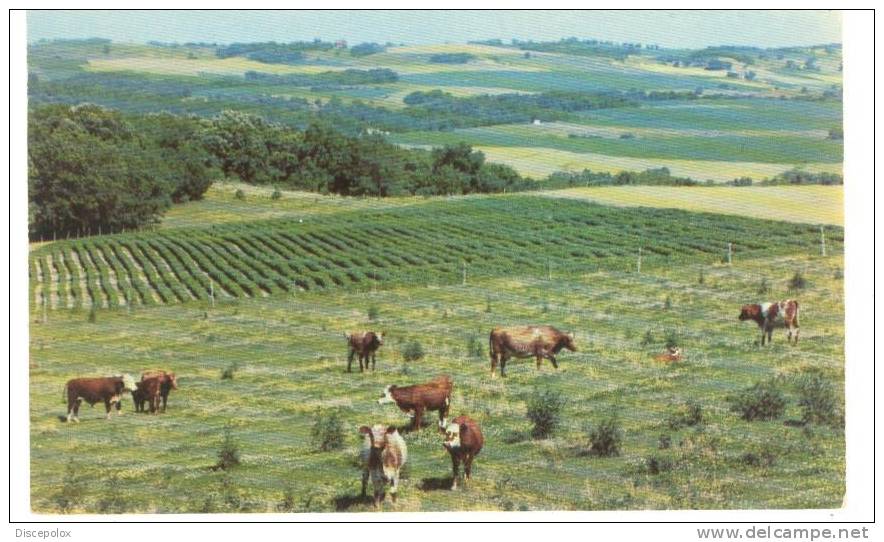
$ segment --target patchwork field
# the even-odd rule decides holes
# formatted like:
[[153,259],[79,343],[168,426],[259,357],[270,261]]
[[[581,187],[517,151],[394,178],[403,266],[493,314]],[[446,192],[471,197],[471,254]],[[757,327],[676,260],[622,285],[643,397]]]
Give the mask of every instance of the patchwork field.
[[572,197],[608,205],[671,208],[792,222],[833,225],[841,227],[844,221],[843,186],[811,186],[723,187],[662,187],[640,186],[608,187],[568,189],[542,193],[556,197]]

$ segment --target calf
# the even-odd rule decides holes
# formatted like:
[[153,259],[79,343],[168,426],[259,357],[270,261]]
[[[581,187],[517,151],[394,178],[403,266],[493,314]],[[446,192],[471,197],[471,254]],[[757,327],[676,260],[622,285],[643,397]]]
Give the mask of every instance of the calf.
[[348,344],[348,361],[347,372],[351,372],[353,358],[358,355],[360,371],[367,370],[369,359],[371,360],[371,367],[374,371],[376,362],[376,351],[383,345],[384,335],[383,331],[379,334],[373,331],[360,331],[345,334]]
[[144,412],[144,405],[146,401],[149,406],[149,413],[156,414],[159,407],[161,392],[161,384],[162,386],[161,376],[147,377],[149,378],[142,377],[142,380],[136,383],[136,389],[132,391],[132,397],[136,412]]
[[484,439],[478,424],[468,416],[459,416],[451,421],[447,426],[443,427],[445,434],[443,445],[451,456],[453,473],[452,491],[458,488],[459,466],[463,463],[465,476],[467,480],[471,479],[471,469],[474,458],[481,450],[484,444]]
[[794,344],[798,344],[799,330],[799,303],[795,300],[790,299],[783,301],[771,303],[751,304],[744,305],[738,318],[742,321],[750,320],[755,322],[761,330],[761,345],[765,345],[765,337],[769,345],[771,343],[773,327],[786,327],[788,331],[788,342],[791,343],[794,334]]
[[414,416],[411,428],[419,430],[421,426],[423,412],[435,410],[439,412],[439,422],[443,423],[449,412],[452,384],[450,379],[447,375],[438,377],[426,383],[401,387],[394,385],[389,385],[385,388],[382,397],[378,400],[378,404],[385,404],[394,403],[405,413],[413,412]]
[[122,395],[125,391],[131,391],[137,389],[134,379],[129,375],[124,374],[119,376],[87,378],[78,378],[70,380],[66,383],[63,394],[67,402],[67,422],[74,421],[79,423],[79,408],[84,400],[92,406],[98,402],[104,402],[106,410],[106,418],[110,419],[112,405],[116,403],[118,416],[120,412],[120,403]]
[[394,503],[396,502],[400,477],[400,470],[407,460],[407,447],[404,440],[395,427],[378,424],[371,427],[365,426],[360,427],[359,432],[365,436],[360,453],[360,462],[363,468],[362,481],[362,498],[366,497],[367,482],[370,477],[374,491],[374,504],[377,508],[385,497],[384,491],[387,482],[391,484],[390,494]]
[[159,395],[162,402],[162,411],[166,412],[168,396],[173,389],[178,390],[176,373],[163,370],[158,370],[156,371],[149,371],[142,374],[142,380],[143,382],[146,378],[159,377],[160,381],[160,390]]
[[682,360],[682,352],[680,348],[676,346],[672,346],[667,348],[665,353],[655,356],[655,360],[663,362],[676,362]]
[[489,339],[489,345],[491,361],[491,376],[494,377],[496,365],[500,362],[500,373],[502,377],[506,376],[505,369],[506,363],[510,357],[523,358],[535,357],[538,370],[544,358],[549,359],[555,368],[558,369],[556,356],[564,347],[572,352],[576,351],[573,333],[564,333],[551,326],[522,326],[507,328],[499,327],[492,330]]

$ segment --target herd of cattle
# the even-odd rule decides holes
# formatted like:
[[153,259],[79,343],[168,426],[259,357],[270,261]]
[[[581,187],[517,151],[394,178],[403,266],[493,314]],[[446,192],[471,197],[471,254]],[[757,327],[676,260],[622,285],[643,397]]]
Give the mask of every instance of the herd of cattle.
[[[452,490],[457,488],[462,463],[465,478],[470,480],[473,461],[484,445],[484,438],[478,424],[468,416],[462,415],[448,421],[453,383],[446,374],[424,383],[407,386],[387,385],[377,404],[395,404],[400,410],[413,417],[409,430],[420,430],[425,411],[438,411],[438,429],[444,434],[443,447],[450,453],[453,475]],[[122,395],[130,391],[137,412],[144,412],[146,403],[150,413],[165,412],[170,391],[178,388],[175,373],[167,371],[150,371],[144,373],[138,383],[129,375],[92,378],[78,378],[68,381],[65,387],[68,408],[67,421],[77,421],[80,404],[84,401],[92,405],[103,401],[108,419],[114,405],[120,415]],[[384,500],[387,483],[394,503],[398,491],[400,471],[408,456],[406,443],[396,426],[374,425],[360,427],[359,431],[364,437],[360,455],[362,470],[362,497],[366,498],[367,484],[371,478],[376,508]],[[506,377],[506,363],[511,358],[535,358],[538,370],[545,358],[557,369],[558,365],[556,357],[564,348],[575,353],[574,334],[562,332],[551,326],[497,327],[488,336],[492,378],[499,364],[501,377]],[[738,320],[756,322],[762,332],[761,345],[770,342],[774,327],[787,327],[789,343],[797,344],[799,329],[799,303],[790,299],[779,302],[743,305]],[[346,334],[348,349],[347,371],[351,372],[353,358],[358,356],[360,371],[375,370],[377,350],[384,344],[384,333],[361,331]],[[676,346],[671,346],[664,355],[656,358],[671,361],[680,361],[683,352]]]

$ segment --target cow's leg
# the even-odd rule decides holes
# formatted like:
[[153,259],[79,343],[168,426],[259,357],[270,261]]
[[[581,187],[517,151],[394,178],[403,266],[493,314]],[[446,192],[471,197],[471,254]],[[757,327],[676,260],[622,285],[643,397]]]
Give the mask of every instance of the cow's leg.
[[348,359],[347,372],[349,373],[353,371],[351,371],[353,358],[355,353],[353,349],[351,347],[348,352]]
[[460,462],[457,454],[453,453],[451,454],[452,464],[452,468],[453,478],[452,483],[451,490],[456,490],[458,486],[459,472],[459,464]]
[[167,404],[168,392],[164,392],[166,393],[162,393],[161,397],[162,401],[162,412],[165,413],[166,411]]
[[464,461],[464,472],[466,480],[471,480],[471,469],[474,456],[470,453],[465,456]]
[[373,352],[371,355],[372,369],[370,370],[374,371],[376,366],[376,354]]
[[121,407],[122,399],[121,397],[117,399],[116,404],[116,413],[119,417],[122,413]]
[[547,357],[551,362],[554,368],[558,370],[558,366],[557,361],[554,355],[550,354]]
[[391,487],[390,491],[392,502],[396,503],[397,499],[398,487],[399,478],[398,473],[391,479]]
[[498,362],[498,354],[492,351],[490,355],[491,363],[491,377],[494,378],[495,376],[495,370],[497,366]]
[[773,326],[769,326],[767,330],[767,344],[770,345],[772,344],[772,338]]
[[506,354],[502,354],[501,356],[500,363],[500,371],[501,377],[506,377],[506,364],[509,358]]
[[82,399],[77,398],[74,402],[73,409],[73,418],[75,422],[79,423],[79,409],[82,403]]
[[413,428],[415,430],[420,430],[422,422],[423,408],[422,406],[419,406],[414,409]]
[[367,360],[364,354],[360,353],[359,356],[360,372],[364,372],[364,368],[367,369]]
[[366,497],[367,489],[367,484],[369,476],[369,472],[368,468],[363,470],[362,479],[362,484],[361,497],[364,498]]
[[794,338],[795,342],[793,343],[796,345],[798,344],[800,328],[799,329],[796,325],[795,329]]
[[439,409],[439,420],[440,430],[444,433],[445,422],[448,416],[450,409],[450,397],[446,397],[444,405]]
[[111,416],[112,402],[108,399],[104,399],[104,403],[106,408],[106,419],[110,420]]

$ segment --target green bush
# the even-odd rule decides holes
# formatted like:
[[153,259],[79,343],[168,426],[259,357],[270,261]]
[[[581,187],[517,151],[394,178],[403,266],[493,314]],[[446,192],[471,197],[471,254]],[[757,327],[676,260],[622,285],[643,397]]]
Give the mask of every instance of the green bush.
[[271,197],[272,200],[277,200],[281,199],[282,195],[282,193],[277,187],[272,193],[270,197]]
[[237,189],[234,195],[237,200],[245,200],[246,198],[245,192],[241,189]]
[[344,445],[344,432],[343,423],[338,413],[334,411],[328,413],[318,410],[315,416],[316,421],[311,430],[311,434],[313,445],[323,452],[342,449]]
[[369,321],[376,321],[379,317],[379,309],[375,306],[373,305],[368,308],[367,315]]
[[474,358],[483,358],[485,353],[483,346],[483,342],[474,334],[472,334],[467,337],[466,348],[467,356]]
[[690,400],[674,408],[667,418],[667,424],[671,429],[676,430],[686,427],[692,427],[702,424],[704,420],[702,406],[694,401]]
[[566,401],[560,393],[549,389],[545,390],[535,389],[528,401],[527,406],[526,414],[528,418],[533,424],[531,432],[532,437],[536,439],[547,438],[559,426],[561,413],[566,403]]
[[235,362],[224,369],[221,374],[221,380],[231,380],[234,378],[235,374],[239,367],[237,363]]
[[770,420],[778,418],[785,412],[786,400],[782,392],[773,380],[759,382],[729,398],[730,410],[737,413],[746,421],[765,420]]
[[622,430],[619,420],[615,417],[611,417],[601,422],[596,426],[591,428],[588,435],[590,443],[589,455],[600,457],[606,457],[619,456],[622,439]]
[[240,464],[240,455],[238,443],[233,438],[230,427],[226,426],[224,432],[224,439],[218,454],[219,462],[215,465],[215,469],[227,470]]
[[802,421],[809,423],[836,425],[839,417],[834,386],[828,381],[823,376],[819,371],[811,370],[799,375],[796,385],[799,398],[798,403],[802,410]]
[[788,283],[789,289],[793,291],[798,290],[804,290],[807,286],[807,281],[803,275],[800,271],[796,271],[793,276]]
[[426,354],[420,342],[416,340],[412,340],[403,347],[401,353],[404,359],[410,362],[422,359]]
[[753,467],[771,467],[775,462],[776,456],[770,450],[762,449],[763,450],[752,452],[746,452],[741,456],[740,461],[745,465]]
[[757,289],[757,294],[762,295],[766,295],[771,293],[772,289],[767,279],[763,277]]
[[680,337],[677,331],[673,329],[667,329],[664,334],[664,344],[665,348],[673,348],[679,346],[681,342]]
[[648,474],[655,475],[670,471],[674,468],[674,462],[669,458],[653,455],[645,458],[645,469]]

